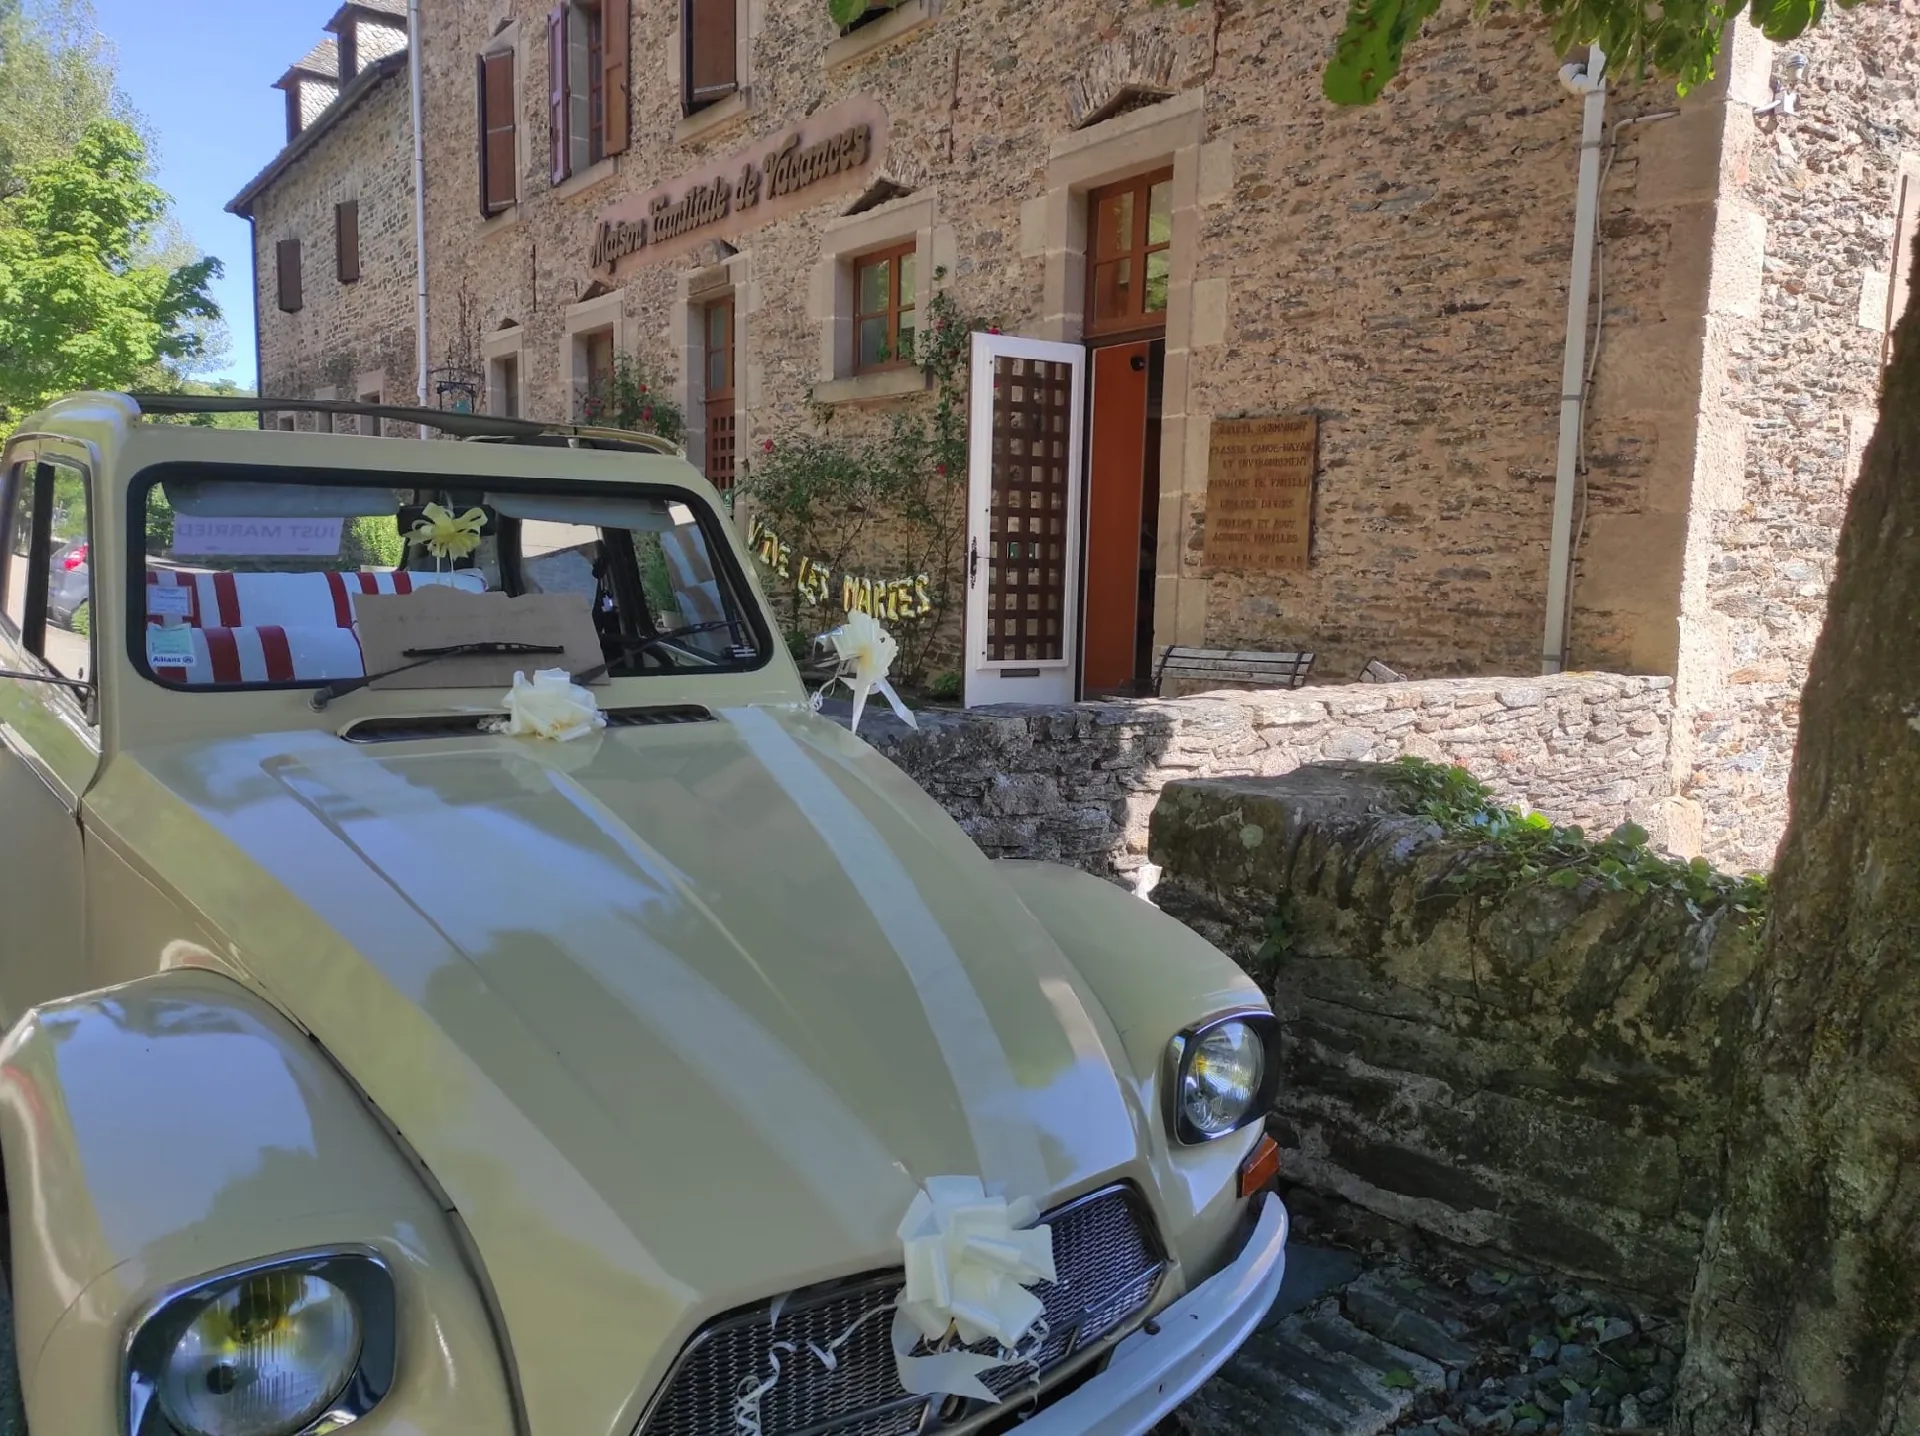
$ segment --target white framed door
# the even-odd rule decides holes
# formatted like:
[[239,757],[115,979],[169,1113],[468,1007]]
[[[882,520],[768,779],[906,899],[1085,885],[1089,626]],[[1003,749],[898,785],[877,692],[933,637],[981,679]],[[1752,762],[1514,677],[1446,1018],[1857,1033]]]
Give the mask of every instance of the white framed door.
[[995,703],[1067,703],[1075,699],[1081,586],[1079,577],[1085,348],[1081,345],[977,333],[972,336],[969,452],[965,704],[969,707]]

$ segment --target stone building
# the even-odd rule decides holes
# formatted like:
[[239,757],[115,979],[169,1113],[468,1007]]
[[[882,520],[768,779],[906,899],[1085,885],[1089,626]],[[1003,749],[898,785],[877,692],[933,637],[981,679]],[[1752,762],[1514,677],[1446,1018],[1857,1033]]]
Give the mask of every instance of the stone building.
[[[465,0],[425,8],[422,37],[429,343],[433,364],[469,369],[493,410],[568,418],[596,412],[628,355],[684,412],[687,453],[724,488],[765,473],[802,434],[885,441],[895,416],[927,413],[936,387],[911,358],[921,315],[988,329],[964,414],[972,463],[936,485],[953,537],[929,585],[944,611],[925,620],[885,524],[819,573],[801,545],[772,583],[824,596],[822,615],[872,577],[901,624],[938,622],[935,661],[956,671],[968,701],[1054,702],[1140,688],[1167,644],[1316,653],[1313,681],[1352,681],[1371,658],[1409,676],[1535,674],[1557,666],[1673,677],[1672,842],[1734,864],[1764,864],[1779,833],[1796,695],[1821,609],[1845,490],[1870,426],[1888,311],[1920,208],[1920,64],[1907,0],[1839,12],[1792,54],[1737,26],[1716,81],[1680,101],[1662,84],[1609,86],[1598,154],[1598,240],[1574,481],[1557,472],[1584,106],[1539,26],[1507,15],[1478,25],[1450,12],[1412,48],[1406,73],[1373,108],[1338,110],[1318,90],[1339,6],[877,0],[853,27],[836,26],[824,0],[681,0],[678,5]],[[262,381],[269,392],[345,392],[317,356],[348,352],[407,388],[412,266],[355,285],[312,282],[299,312],[274,304],[271,257],[289,238],[321,243],[347,187],[388,166],[408,204],[405,84],[355,79],[247,192],[263,271]],[[1546,635],[1556,490],[1574,556],[1565,644]]]
[[[405,0],[349,0],[329,22],[329,35],[276,82],[287,94],[287,144],[227,207],[252,224],[258,359],[263,393],[289,397],[411,403],[416,392],[415,322],[416,246]],[[270,418],[282,427],[314,427],[315,417],[283,413]]]

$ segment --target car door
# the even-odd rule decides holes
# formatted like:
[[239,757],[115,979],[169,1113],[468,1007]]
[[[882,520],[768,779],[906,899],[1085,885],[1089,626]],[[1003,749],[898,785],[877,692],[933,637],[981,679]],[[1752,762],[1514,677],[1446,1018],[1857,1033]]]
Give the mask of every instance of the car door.
[[[92,546],[90,472],[80,457],[43,449],[14,449],[0,472],[0,878],[0,1029],[10,1028],[31,1005],[74,991],[84,981],[85,917],[80,802],[99,764],[98,704],[90,684],[97,667],[91,604],[77,605],[63,628],[47,616],[61,550],[76,538]],[[70,590],[75,580],[70,569],[58,581]]]

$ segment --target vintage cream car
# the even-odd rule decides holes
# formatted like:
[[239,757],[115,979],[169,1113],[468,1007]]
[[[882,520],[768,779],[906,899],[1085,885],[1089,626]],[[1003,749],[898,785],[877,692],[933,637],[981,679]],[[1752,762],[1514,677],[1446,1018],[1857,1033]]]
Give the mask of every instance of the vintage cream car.
[[[343,1427],[452,1436],[894,1436],[935,1431],[1132,1432],[1148,1429],[1224,1360],[1265,1314],[1281,1281],[1287,1225],[1261,1116],[1272,1098],[1274,1022],[1257,988],[1216,949],[1118,887],[1055,865],[988,861],[935,803],[863,740],[814,712],[718,493],[658,441],[414,411],[370,411],[398,438],[208,428],[163,421],[159,402],[83,393],[29,418],[0,458],[0,1116],[13,1344],[28,1425],[42,1436],[288,1436]],[[606,724],[570,742],[495,730],[513,671],[562,667],[592,692]],[[50,559],[72,539],[90,544],[90,619],[69,632],[47,622]],[[420,443],[402,423],[426,419],[464,441]]]

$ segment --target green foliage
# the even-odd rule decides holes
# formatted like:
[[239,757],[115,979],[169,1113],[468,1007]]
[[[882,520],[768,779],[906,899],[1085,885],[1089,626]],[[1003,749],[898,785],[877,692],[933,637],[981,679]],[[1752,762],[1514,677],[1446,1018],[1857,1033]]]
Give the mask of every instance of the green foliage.
[[962,675],[956,670],[947,669],[932,675],[926,686],[926,696],[936,701],[955,701],[961,698],[963,691]]
[[82,637],[90,636],[90,600],[83,600],[73,612],[70,622],[71,631]]
[[28,170],[73,151],[89,124],[105,118],[135,119],[116,89],[112,54],[86,0],[38,0],[29,7],[12,0],[0,0],[0,203],[19,194]]
[[855,23],[870,7],[871,0],[828,0],[828,11],[836,27],[843,30]]
[[[960,590],[955,581],[964,534],[963,491],[967,466],[966,387],[972,332],[989,326],[962,314],[949,292],[941,288],[930,299],[916,337],[916,362],[931,382],[932,402],[895,409],[881,434],[850,435],[797,431],[769,439],[742,461],[738,488],[752,500],[757,514],[799,554],[825,562],[836,576],[849,569],[878,577],[870,543],[875,533],[887,533],[892,551],[886,576],[925,572],[930,578],[928,612],[888,625],[900,644],[895,673],[902,682],[916,686],[924,679],[932,645]],[[841,620],[837,585],[820,604],[803,596],[795,573],[784,596],[789,638],[809,638]]]
[[662,383],[659,374],[632,354],[616,354],[612,373],[604,383],[590,386],[580,404],[583,423],[652,434],[677,445],[683,441],[685,432],[683,414],[671,397],[670,386]]
[[160,366],[189,366],[205,351],[204,323],[219,317],[207,285],[222,271],[218,259],[207,258],[176,267],[149,262],[144,252],[166,210],[166,195],[145,177],[146,151],[136,132],[119,120],[97,120],[89,124],[71,153],[43,161],[26,172],[24,190],[0,209],[0,419],[29,412],[56,395],[79,389],[128,388]]
[[1648,833],[1636,824],[1624,823],[1603,839],[1589,839],[1578,826],[1557,826],[1538,813],[1524,814],[1496,803],[1490,790],[1463,769],[1403,756],[1396,764],[1395,782],[1409,797],[1411,811],[1436,823],[1447,836],[1479,843],[1474,860],[1448,876],[1448,887],[1483,897],[1497,896],[1534,882],[1568,888],[1590,885],[1606,891],[1671,895],[1697,918],[1725,909],[1747,917],[1760,917],[1766,905],[1766,878],[1758,873],[1738,877],[1719,872],[1700,857],[1688,861],[1658,853],[1648,846]]
[[[1539,12],[1551,22],[1553,42],[1561,55],[1596,42],[1606,54],[1609,73],[1631,73],[1642,80],[1652,73],[1674,80],[1681,95],[1714,77],[1724,25],[1744,11],[1770,41],[1792,41],[1824,18],[1828,0],[1667,0],[1656,7],[1641,0],[1532,0]],[[1349,0],[1345,25],[1323,75],[1323,93],[1337,105],[1371,104],[1400,71],[1405,46],[1441,7],[1441,0]],[[1491,10],[1491,0],[1470,0],[1477,19]],[[1836,0],[1842,8],[1850,8],[1860,0]],[[1199,0],[1176,0],[1183,9]],[[1516,8],[1527,9],[1528,0],[1517,0]]]
[[400,567],[405,559],[406,543],[393,516],[363,516],[349,519],[343,529],[340,559],[342,566],[348,569],[391,569]]

